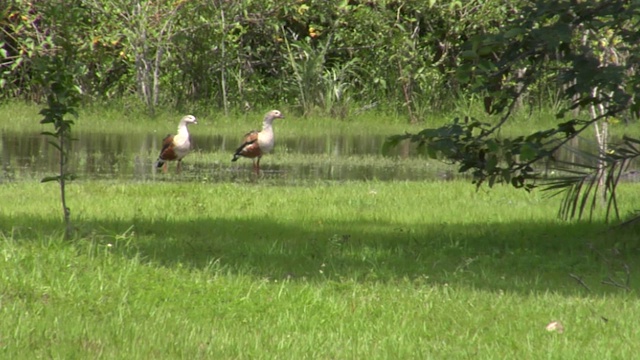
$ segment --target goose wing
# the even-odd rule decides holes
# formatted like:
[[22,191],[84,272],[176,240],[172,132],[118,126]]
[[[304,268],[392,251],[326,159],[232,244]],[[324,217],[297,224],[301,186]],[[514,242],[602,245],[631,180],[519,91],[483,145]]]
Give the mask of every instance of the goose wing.
[[255,157],[260,156],[261,152],[257,141],[259,132],[254,130],[244,135],[244,139],[242,144],[237,148],[234,154],[232,161],[236,161],[239,156],[250,157]]
[[170,134],[163,139],[162,146],[159,157],[159,159],[166,160],[174,160],[176,156],[173,150],[173,143],[174,135]]

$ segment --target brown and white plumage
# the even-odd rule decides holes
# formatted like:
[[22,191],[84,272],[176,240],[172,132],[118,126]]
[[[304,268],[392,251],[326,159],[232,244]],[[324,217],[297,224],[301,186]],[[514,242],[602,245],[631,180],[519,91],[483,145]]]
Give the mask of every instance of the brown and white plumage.
[[243,143],[237,148],[231,161],[237,161],[239,157],[253,158],[253,164],[254,170],[258,175],[260,171],[259,165],[261,157],[272,150],[275,144],[274,133],[272,123],[275,118],[285,118],[279,110],[272,110],[265,115],[263,122],[262,130],[258,132],[259,131],[254,130],[244,135]]
[[181,120],[178,126],[177,133],[173,135],[171,134],[167,135],[163,140],[162,148],[156,163],[157,169],[162,167],[165,172],[167,171],[167,161],[177,161],[177,171],[180,172],[182,159],[189,153],[191,149],[190,136],[188,130],[188,124],[197,124],[196,118],[192,115],[186,115]]

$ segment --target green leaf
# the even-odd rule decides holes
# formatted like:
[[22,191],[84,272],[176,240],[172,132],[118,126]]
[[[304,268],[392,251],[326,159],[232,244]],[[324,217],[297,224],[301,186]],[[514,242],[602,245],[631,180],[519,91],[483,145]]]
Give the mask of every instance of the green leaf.
[[520,28],[512,28],[505,32],[503,36],[507,39],[510,39],[515,37],[524,33],[524,30]]
[[503,169],[502,172],[502,176],[505,182],[509,183],[511,180],[511,175],[512,175],[510,170],[508,169]]
[[59,144],[55,142],[51,141],[48,141],[49,144],[54,147],[59,151],[61,152],[63,151]]
[[576,134],[575,124],[577,123],[573,120],[567,122],[559,124],[558,127],[558,131],[563,132],[568,137],[573,135]]
[[49,182],[54,181],[58,181],[60,180],[60,176],[47,176],[49,177],[44,177],[41,181],[41,183]]
[[497,152],[499,148],[499,146],[497,142],[493,139],[489,139],[486,144],[487,148],[490,152]]
[[489,187],[493,187],[493,186],[495,183],[496,179],[496,175],[494,174],[490,176],[488,181]]
[[511,179],[511,183],[513,187],[517,188],[521,188],[524,184],[524,178],[521,176],[516,176]]
[[534,160],[538,155],[538,151],[536,147],[530,143],[525,143],[521,146],[520,151],[520,160],[523,162],[528,162]]
[[382,153],[384,154],[388,154],[393,148],[397,147],[400,142],[410,137],[409,133],[404,135],[396,135],[388,137],[383,144],[382,149]]
[[475,51],[471,50],[465,50],[460,53],[460,57],[463,59],[470,60],[474,60],[479,58],[478,54]]
[[486,162],[485,168],[488,173],[492,173],[495,170],[498,163],[498,159],[496,155],[491,154],[488,158]]
[[427,156],[432,159],[437,159],[438,157],[438,153],[437,149],[434,148],[430,146],[428,146],[427,149]]
[[486,56],[496,51],[495,47],[492,45],[484,45],[480,47],[479,47],[477,51],[477,54],[480,56]]

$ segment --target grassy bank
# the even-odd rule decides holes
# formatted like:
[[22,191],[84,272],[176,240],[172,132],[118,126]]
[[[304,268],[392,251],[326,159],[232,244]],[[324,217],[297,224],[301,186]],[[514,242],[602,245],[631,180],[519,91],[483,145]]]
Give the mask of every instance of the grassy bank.
[[[406,116],[402,114],[390,114],[380,113],[373,110],[365,112],[352,111],[351,115],[345,119],[332,118],[328,116],[300,117],[285,107],[279,107],[284,111],[286,118],[276,124],[278,134],[285,137],[348,134],[364,134],[389,135],[420,131],[426,127],[435,127],[449,122],[458,117],[470,116],[491,124],[500,120],[484,113],[481,104],[468,104],[449,114],[429,114],[418,124],[408,124]],[[138,107],[103,106],[87,107],[80,109],[78,119],[74,128],[74,132],[113,133],[156,133],[161,137],[173,131],[183,113],[172,111],[163,111],[151,117]],[[187,111],[198,117],[199,124],[191,130],[195,133],[225,136],[238,136],[246,131],[260,127],[264,112],[258,111],[247,113],[233,113],[226,116],[214,108],[205,111]],[[39,124],[41,106],[18,102],[0,104],[0,130],[15,131],[39,131],[51,129]],[[501,134],[506,136],[527,134],[544,129],[553,128],[562,120],[556,119],[554,111],[549,108],[516,112],[512,119],[503,128]],[[618,137],[625,133],[631,136],[640,136],[638,124],[628,124],[617,122],[609,128],[612,135]],[[592,132],[586,131],[585,136],[592,137]]]
[[[601,223],[564,223],[553,218],[559,201],[501,186],[490,192],[478,191],[465,182],[312,182],[282,186],[268,180],[257,183],[77,182],[69,186],[69,204],[77,231],[77,240],[60,241],[61,220],[56,185],[14,181],[0,186],[3,205],[0,209],[0,303],[0,351],[6,358],[321,358],[615,358],[631,358],[640,332],[636,324],[640,309],[636,293],[601,284],[609,275],[617,279],[624,263],[637,273],[637,231],[611,231]],[[627,204],[638,204],[638,185],[625,185],[620,190]],[[554,320],[564,323],[565,333],[545,332],[545,325]],[[568,275],[578,275],[590,291]]]
[[[177,112],[173,111],[163,111],[154,116],[150,116],[139,109],[125,109],[127,108],[111,107],[87,107],[80,109],[74,130],[78,132],[131,133],[147,133],[156,131],[161,135],[174,131],[181,117],[190,112],[198,118],[198,125],[192,126],[192,131],[210,134],[241,136],[245,132],[255,128],[259,129],[265,112],[270,109],[257,110],[249,113],[232,113],[226,116],[219,110]],[[355,114],[347,120],[343,120],[327,117],[302,118],[285,108],[281,108],[285,115],[285,119],[277,121],[276,125],[279,134],[286,136],[293,134],[306,134],[310,135],[339,134],[346,132],[362,134],[372,133],[396,133],[413,127],[397,116],[389,115]],[[38,114],[41,108],[33,104],[19,103],[0,104],[0,130],[23,131],[39,131],[47,128],[38,122],[42,117]]]

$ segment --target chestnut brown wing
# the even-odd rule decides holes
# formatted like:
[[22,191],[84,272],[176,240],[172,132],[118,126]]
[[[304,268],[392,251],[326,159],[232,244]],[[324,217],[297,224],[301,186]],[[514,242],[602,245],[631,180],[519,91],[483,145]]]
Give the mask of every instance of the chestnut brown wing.
[[257,141],[258,137],[258,131],[255,130],[245,134],[243,143],[237,148],[234,154],[232,161],[236,161],[240,156],[251,158],[261,156],[262,153],[259,146]]
[[164,160],[169,160],[167,161],[176,160],[177,156],[174,151],[173,147],[173,143],[174,135],[169,134],[163,139],[162,148],[160,152],[159,159]]

